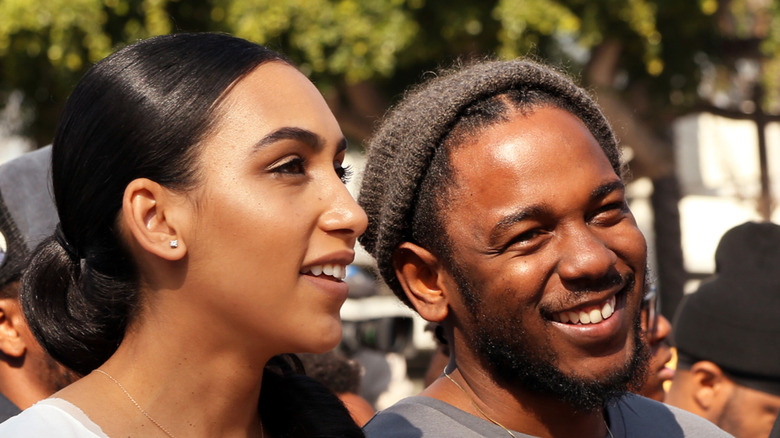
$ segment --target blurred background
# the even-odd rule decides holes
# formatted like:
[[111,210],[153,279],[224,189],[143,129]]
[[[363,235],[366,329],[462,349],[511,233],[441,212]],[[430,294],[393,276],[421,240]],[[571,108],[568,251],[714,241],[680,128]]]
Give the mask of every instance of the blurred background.
[[[769,0],[165,0],[0,0],[0,162],[50,143],[60,111],[72,87],[89,66],[123,45],[153,35],[190,31],[221,31],[264,44],[289,55],[322,91],[351,143],[350,161],[359,170],[363,159],[363,144],[376,122],[406,87],[459,60],[528,56],[560,67],[592,92],[615,128],[631,166],[630,201],[651,248],[650,262],[662,300],[662,313],[671,319],[680,298],[714,270],[713,253],[720,236],[731,227],[749,219],[780,221],[775,199],[780,183],[780,2]],[[376,282],[371,258],[363,252],[350,272],[353,294],[344,308],[345,334],[342,350],[365,363],[365,397],[379,408],[416,389],[435,342],[423,323]],[[360,173],[349,186],[356,195]]]

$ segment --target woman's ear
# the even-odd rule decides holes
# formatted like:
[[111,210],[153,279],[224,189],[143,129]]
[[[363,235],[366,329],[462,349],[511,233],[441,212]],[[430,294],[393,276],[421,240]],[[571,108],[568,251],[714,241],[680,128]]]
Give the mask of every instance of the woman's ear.
[[180,215],[176,214],[180,204],[175,198],[178,197],[168,189],[155,182],[145,178],[139,178],[130,182],[124,192],[122,213],[125,227],[143,249],[150,253],[167,260],[178,260],[184,257],[187,251],[185,242],[180,234],[182,225],[178,219]]
[[396,275],[407,297],[424,320],[435,322],[440,322],[447,317],[449,309],[448,293],[444,279],[445,273],[437,257],[427,250],[410,242],[404,242],[394,252],[393,261]]

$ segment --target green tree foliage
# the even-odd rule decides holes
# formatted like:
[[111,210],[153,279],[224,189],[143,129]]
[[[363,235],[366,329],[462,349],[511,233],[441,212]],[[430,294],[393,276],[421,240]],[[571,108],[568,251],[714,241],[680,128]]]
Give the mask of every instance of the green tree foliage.
[[[383,97],[392,98],[411,82],[418,81],[422,73],[459,57],[496,56],[506,58],[530,54],[556,63],[585,80],[592,80],[589,72],[603,71],[590,64],[607,62],[597,55],[617,44],[618,55],[608,70],[609,87],[632,101],[640,114],[674,114],[674,109],[685,110],[702,101],[701,82],[709,76],[711,87],[727,87],[733,64],[723,56],[722,40],[761,38],[765,78],[779,78],[780,6],[769,0],[759,12],[755,8],[756,1],[674,0],[441,0],[0,0],[0,94],[19,88],[27,95],[27,104],[38,112],[31,130],[41,142],[49,140],[58,111],[76,80],[91,64],[128,42],[154,35],[182,31],[224,31],[274,47],[288,54],[329,96],[346,106],[355,105],[354,97],[343,97],[351,86],[368,80]],[[769,107],[774,107],[780,93],[774,80],[766,79]],[[723,21],[729,22],[730,35],[723,36]]]

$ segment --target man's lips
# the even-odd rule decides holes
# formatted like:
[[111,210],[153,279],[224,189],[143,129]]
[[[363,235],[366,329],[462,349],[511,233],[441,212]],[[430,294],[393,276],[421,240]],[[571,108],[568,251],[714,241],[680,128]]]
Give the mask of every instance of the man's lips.
[[616,307],[616,297],[613,295],[600,303],[589,305],[552,314],[552,319],[557,322],[568,324],[578,324],[583,325],[592,324],[596,324],[608,319],[613,315]]
[[[630,329],[631,323],[627,317],[626,310],[626,297],[632,290],[630,282],[616,293],[612,293],[609,297],[597,302],[590,301],[577,307],[573,307],[566,310],[548,314],[548,320],[559,330],[562,335],[581,348],[589,348],[592,354],[603,355],[609,354],[624,345],[625,336]],[[570,319],[565,323],[554,318],[561,318],[564,312]],[[575,312],[577,317],[576,323],[572,322],[569,312]],[[587,324],[579,320],[583,313],[587,314]],[[596,311],[600,312],[601,320],[595,315]],[[604,319],[605,306],[608,317]],[[590,320],[591,314],[597,318]]]

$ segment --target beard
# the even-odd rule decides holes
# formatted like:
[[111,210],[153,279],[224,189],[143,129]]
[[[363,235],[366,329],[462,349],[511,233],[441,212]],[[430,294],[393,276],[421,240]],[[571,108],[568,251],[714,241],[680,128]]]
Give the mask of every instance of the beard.
[[[512,312],[497,314],[484,310],[484,301],[461,270],[456,268],[452,274],[471,314],[472,330],[467,333],[466,344],[485,361],[488,370],[495,381],[503,386],[552,396],[566,403],[579,412],[590,412],[602,409],[628,392],[642,386],[650,356],[647,346],[641,337],[641,313],[637,307],[633,321],[633,349],[630,359],[603,377],[595,379],[566,373],[558,368],[556,352],[542,343],[527,342],[532,338],[524,326],[522,319]],[[633,283],[625,289],[633,291]]]

